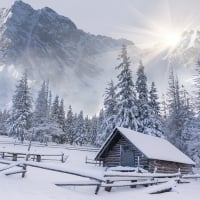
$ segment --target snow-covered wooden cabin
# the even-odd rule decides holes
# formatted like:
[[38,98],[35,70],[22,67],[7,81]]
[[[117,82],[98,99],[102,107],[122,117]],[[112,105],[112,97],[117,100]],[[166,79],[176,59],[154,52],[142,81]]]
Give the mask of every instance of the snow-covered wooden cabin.
[[153,172],[156,167],[157,172],[164,173],[176,173],[180,170],[182,174],[186,174],[192,171],[192,167],[196,165],[191,159],[169,142],[167,140],[160,138],[133,131],[129,129],[119,127],[119,128],[114,129],[113,133],[109,137],[102,146],[96,156],[94,160],[102,161],[104,166],[112,167],[115,166],[128,166],[135,167],[139,166],[152,172]]

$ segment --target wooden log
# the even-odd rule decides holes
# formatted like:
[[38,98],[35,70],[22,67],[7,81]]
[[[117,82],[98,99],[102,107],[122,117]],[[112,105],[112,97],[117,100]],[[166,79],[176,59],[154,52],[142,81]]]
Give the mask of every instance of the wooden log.
[[151,194],[157,194],[166,192],[170,192],[172,189],[172,187],[164,189],[162,189],[154,192],[148,193]]
[[81,182],[82,181],[75,182],[71,182],[59,183],[55,183],[56,186],[96,186],[95,193],[97,195],[99,191],[101,186],[101,182],[99,181],[93,181],[89,180],[91,181],[87,181]]
[[59,183],[55,183],[56,186],[95,186],[99,184],[101,182],[97,181],[89,180],[91,181],[78,181],[74,182],[76,181],[72,182],[67,182]]
[[[23,162],[16,162],[14,163],[4,163],[9,165],[8,166],[1,168],[0,167],[0,172],[3,171],[7,170],[14,167],[18,166]],[[0,162],[3,163],[5,162]]]
[[27,172],[23,169],[19,169],[21,170],[16,170],[9,172],[5,173],[6,176],[12,175],[20,173],[24,173]]
[[103,177],[100,177],[88,174],[88,172],[86,173],[82,173],[81,171],[77,171],[63,168],[57,168],[54,166],[47,165],[40,163],[35,163],[31,162],[27,161],[29,162],[24,162],[22,163],[28,166],[39,168],[52,171],[64,173],[78,176],[87,178],[98,181],[103,182],[104,182]]
[[139,181],[132,183],[115,182],[114,181],[111,185],[109,182],[109,186],[107,183],[102,183],[101,187],[123,187],[139,185],[145,186],[146,185],[152,185],[160,183],[166,183],[167,181],[168,180],[163,180],[155,181],[151,180],[148,180],[144,181]]

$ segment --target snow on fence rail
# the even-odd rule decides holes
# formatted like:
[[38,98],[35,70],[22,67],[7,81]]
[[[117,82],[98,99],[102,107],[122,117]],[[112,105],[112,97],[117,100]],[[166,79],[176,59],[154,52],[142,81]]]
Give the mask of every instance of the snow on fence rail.
[[94,164],[96,166],[103,166],[103,165],[102,161],[99,161],[89,158],[86,156],[85,159],[85,163],[88,164]]
[[182,178],[183,179],[200,179],[200,174],[191,174],[187,175],[183,175]]
[[[0,163],[7,164],[9,166],[2,168],[2,171],[8,170],[17,166],[22,168],[20,169],[14,169],[10,171],[6,171],[5,175],[13,175],[11,174],[21,173],[24,178],[27,171],[27,167],[33,167],[51,171],[63,173],[78,176],[88,179],[80,183],[80,181],[74,182],[67,182],[55,183],[55,185],[60,186],[96,186],[95,194],[98,194],[100,188],[103,187],[106,191],[110,192],[112,187],[123,187],[128,186],[134,188],[139,185],[147,186],[156,184],[165,183],[169,181],[174,181],[179,182],[181,174],[179,173],[168,174],[158,173],[146,173],[130,172],[106,171],[104,175],[99,175],[87,171],[79,170],[73,170],[69,168],[64,167],[60,167],[45,163],[37,163],[29,161],[23,161],[14,163],[10,161],[0,160]],[[171,189],[164,187],[163,191]],[[159,189],[160,187],[156,188]]]
[[[16,163],[12,163],[5,167],[1,168],[0,167],[0,172],[7,170],[14,167],[18,166],[22,164],[22,162],[14,162]],[[7,164],[6,162],[5,164]]]
[[106,183],[101,186],[104,186],[106,191],[110,192],[113,186],[114,187],[122,187],[126,186],[135,187],[138,185],[142,185],[146,186],[160,183],[164,183],[172,179],[178,182],[180,181],[180,178],[181,174],[179,173],[168,174],[160,173],[148,173],[128,172],[110,171],[106,171],[104,175],[105,182]]
[[102,176],[98,176],[93,174],[94,173],[90,173],[87,171],[74,170],[64,167],[60,167],[44,163],[36,163],[29,161],[25,161],[24,160],[23,165],[25,165],[29,166],[43,169],[52,171],[64,173],[78,176],[92,179],[93,180],[100,181],[104,181]]
[[[86,151],[91,152],[98,152],[99,150],[99,148],[87,146],[74,146],[65,144],[61,144],[45,143],[33,142],[32,141],[31,146],[40,147],[57,148],[61,148],[69,150],[71,150]],[[15,141],[16,142],[10,141],[0,141],[0,144],[11,144],[15,145],[28,146],[30,142],[26,141],[22,143],[18,141],[17,142]]]
[[[17,161],[18,158],[28,159],[32,159],[34,161],[36,160],[37,162],[41,162],[41,160],[57,160],[63,162],[65,162],[67,160],[68,156],[67,157],[64,153],[56,154],[46,154],[38,152],[27,152],[15,151],[11,151],[3,150],[5,151],[0,151],[1,158],[3,159],[8,158],[12,158],[12,161]],[[52,158],[49,158],[50,157]],[[57,159],[58,158],[60,159]]]

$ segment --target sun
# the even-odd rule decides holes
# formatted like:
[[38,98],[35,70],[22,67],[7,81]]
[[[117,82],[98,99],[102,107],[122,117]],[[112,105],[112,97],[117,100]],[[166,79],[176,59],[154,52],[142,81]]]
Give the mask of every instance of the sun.
[[181,39],[181,34],[177,33],[179,32],[167,31],[163,32],[165,33],[160,33],[161,35],[161,41],[159,41],[163,43],[163,45],[165,45],[167,47],[171,48],[177,46],[179,43]]

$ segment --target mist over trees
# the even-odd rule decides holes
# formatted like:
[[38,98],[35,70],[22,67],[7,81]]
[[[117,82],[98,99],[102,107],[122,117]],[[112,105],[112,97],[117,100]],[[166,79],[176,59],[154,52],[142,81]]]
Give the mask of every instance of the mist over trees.
[[196,72],[194,78],[194,83],[195,92],[193,96],[190,95],[179,81],[178,75],[176,74],[175,69],[171,68],[169,74],[167,93],[163,95],[160,100],[155,81],[149,84],[148,79],[145,73],[145,67],[142,62],[138,63],[138,68],[134,80],[131,68],[132,64],[125,45],[123,46],[118,58],[119,63],[115,70],[118,72],[116,83],[112,80],[106,85],[104,96],[104,106],[95,116],[88,116],[82,111],[75,113],[71,104],[73,102],[67,102],[67,108],[63,98],[57,95],[53,97],[49,81],[44,81],[39,87],[36,99],[33,99],[28,82],[28,75],[26,71],[16,85],[12,100],[12,108],[9,110],[4,110],[0,111],[0,134],[8,135],[17,138],[22,142],[27,139],[32,135],[33,140],[47,143],[48,142],[64,143],[72,145],[90,145],[101,146],[104,141],[109,137],[115,127],[119,126],[131,129],[140,132],[158,137],[162,137],[167,139],[177,147],[188,155],[196,162],[200,163],[200,71],[200,62],[198,61],[196,67]]

